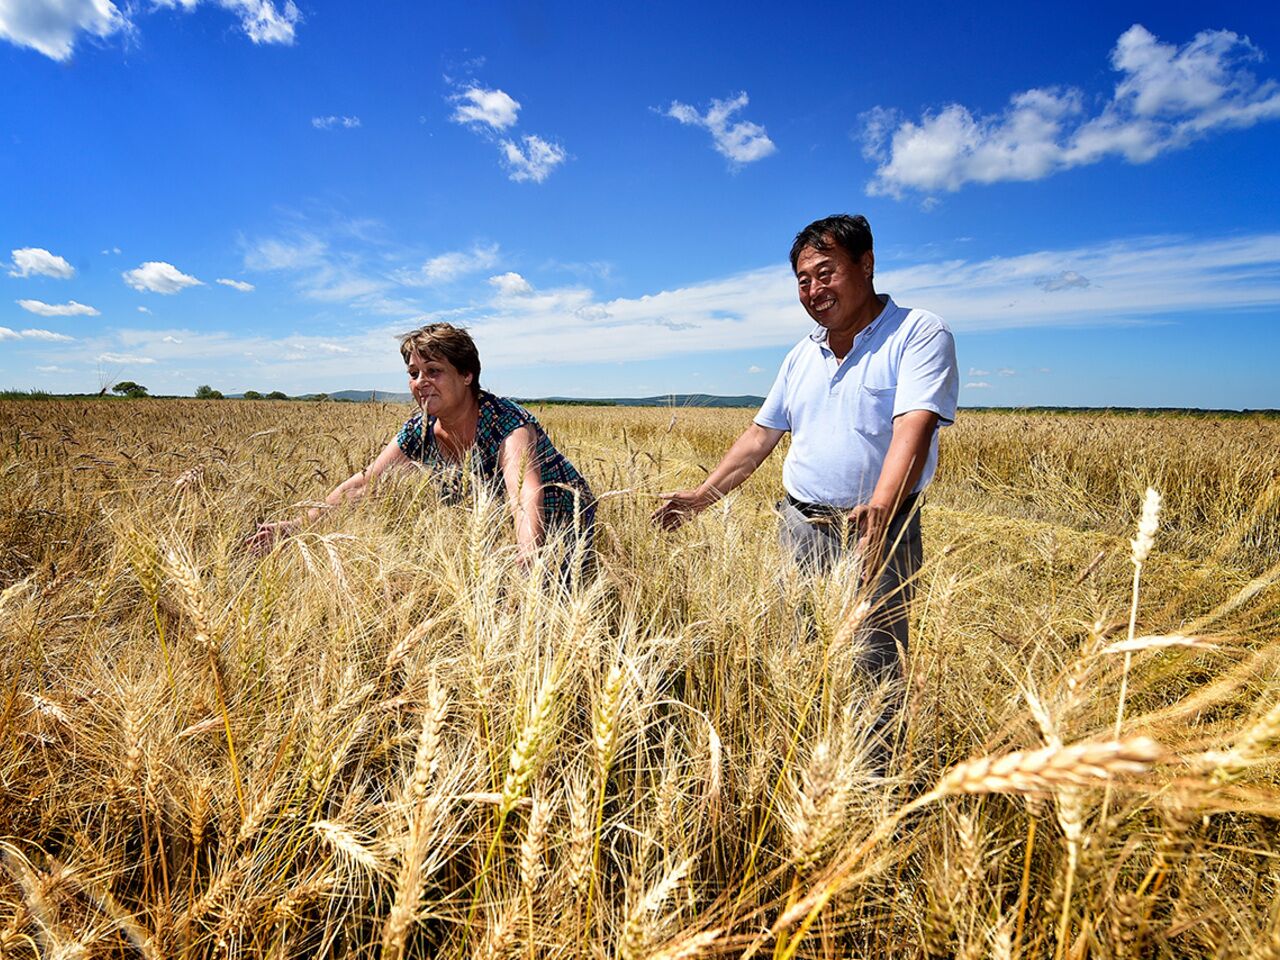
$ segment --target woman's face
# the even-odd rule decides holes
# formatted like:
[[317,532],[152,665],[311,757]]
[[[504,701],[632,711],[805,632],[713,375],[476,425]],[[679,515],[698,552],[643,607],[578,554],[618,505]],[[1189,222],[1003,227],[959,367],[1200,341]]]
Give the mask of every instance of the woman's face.
[[410,390],[416,402],[428,415],[437,416],[461,408],[472,401],[470,386],[473,378],[471,374],[462,374],[446,358],[435,356],[424,357],[416,351],[411,353],[407,365]]

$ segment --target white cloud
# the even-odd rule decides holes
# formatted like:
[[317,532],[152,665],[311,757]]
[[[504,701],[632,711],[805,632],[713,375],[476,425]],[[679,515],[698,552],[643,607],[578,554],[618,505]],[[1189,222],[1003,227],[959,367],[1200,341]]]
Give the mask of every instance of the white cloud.
[[109,0],[0,0],[0,37],[16,45],[31,48],[56,61],[67,61],[72,55],[77,37],[82,32],[101,39],[131,27],[128,17]]
[[168,295],[175,294],[190,286],[203,285],[202,281],[179,270],[167,262],[149,261],[132,270],[126,271],[121,275],[130,287],[140,291],[148,291]]
[[121,354],[110,352],[99,354],[97,359],[101,362],[124,364],[153,364],[157,362],[154,358],[143,356]]
[[701,114],[692,106],[674,100],[665,114],[683,124],[702,127],[711,133],[715,149],[735,166],[747,164],[767,157],[776,151],[776,146],[769,138],[764,127],[749,121],[739,121],[730,125],[729,120],[732,115],[748,105],[749,99],[745,91],[730,100],[713,99],[705,114]]
[[979,382],[968,382],[963,385],[965,389],[989,389],[993,386],[987,382],[977,381]]
[[[42,275],[60,279],[71,279],[76,272],[67,260],[42,248],[20,248],[11,251],[12,268],[8,271],[10,276],[24,278],[34,275]],[[3,10],[4,0],[0,0],[0,10]]]
[[[297,24],[302,18],[299,10],[293,0],[286,0],[279,6],[272,0],[212,0],[216,5],[231,12],[240,18],[241,27],[254,44],[277,44],[290,45],[294,42]],[[156,7],[181,8],[186,12],[194,11],[202,0],[152,0]]]
[[450,98],[456,108],[450,119],[456,123],[499,131],[504,130],[516,124],[521,104],[500,89],[487,90],[477,86],[473,86]]
[[395,274],[397,281],[406,285],[427,285],[450,282],[468,274],[490,269],[497,264],[499,249],[497,244],[476,244],[468,251],[450,251],[428,259],[419,269],[400,271]]
[[1073,270],[1067,270],[1050,277],[1040,277],[1034,281],[1036,285],[1046,292],[1055,292],[1075,288],[1083,289],[1090,285],[1090,279]]
[[163,337],[161,342],[165,343],[174,344],[180,344],[184,341],[171,335],[167,335]]
[[102,255],[118,255],[122,253],[121,248],[117,247],[113,247],[109,248],[105,248],[101,251]]
[[1016,375],[1017,371],[1011,368],[1002,368],[998,370],[998,374],[1003,377],[1011,377]]
[[85,305],[73,300],[65,304],[49,304],[42,301],[29,299],[22,299],[15,302],[23,309],[31,313],[47,317],[86,316],[97,316],[101,313],[92,306]]
[[[119,6],[111,0],[0,0],[0,38],[20,46],[31,48],[57,61],[64,62],[70,59],[80,34],[104,39],[121,32],[128,33],[137,29],[131,17],[138,12],[138,6],[130,2]],[[245,34],[255,43],[292,44],[295,38],[295,29],[302,16],[293,0],[278,4],[272,0],[211,0],[212,4],[229,11],[238,17]],[[152,0],[151,9],[180,8],[188,13],[195,10],[202,0]]]
[[145,306],[138,306],[137,309],[138,312],[146,314],[150,314],[153,312]]
[[567,152],[557,144],[546,141],[535,135],[527,135],[522,138],[523,147],[510,140],[502,140],[499,145],[502,156],[509,171],[509,179],[516,182],[532,181],[538,183],[543,182],[555,168],[567,159]]
[[488,279],[489,284],[495,287],[502,297],[511,297],[527,295],[532,293],[533,289],[527,280],[518,273],[508,272],[499,275],[493,276]]
[[0,341],[25,339],[38,340],[50,342],[71,342],[75,339],[69,336],[42,329],[25,329],[21,331],[16,331],[10,328],[0,326]]
[[338,127],[349,129],[358,128],[362,125],[359,116],[331,116],[313,117],[311,123],[317,129],[326,130]]
[[574,312],[575,316],[582,320],[590,322],[608,319],[612,316],[607,309],[601,305],[597,304],[588,304],[577,308]]
[[967,376],[978,378],[990,376],[990,371],[978,369],[979,368],[970,367]]
[[[456,106],[450,120],[468,127],[493,141],[494,135],[515,127],[522,104],[500,89],[487,89],[473,85],[448,98]],[[518,137],[506,138],[496,141],[500,156],[511,181],[542,183],[555,168],[568,159],[568,154],[561,145],[531,134]]]
[[331,354],[347,354],[351,353],[351,348],[328,342],[315,343],[315,348]]
[[48,342],[73,342],[75,338],[70,336],[42,329],[24,329],[19,334],[22,338],[40,340]]
[[37,371],[44,373],[72,373],[70,369],[60,367],[56,365],[44,365],[36,367]]
[[1061,171],[1116,156],[1133,163],[1145,163],[1167,151],[1183,148],[1211,133],[1280,118],[1280,84],[1271,79],[1260,83],[1245,66],[1263,57],[1249,39],[1225,30],[1204,30],[1182,47],[1162,42],[1136,23],[1120,36],[1111,54],[1111,66],[1121,75],[1108,102],[1090,116],[1083,92],[1073,88],[1035,88],[1015,94],[1002,114],[983,116],[955,103],[924,114],[919,121],[902,120],[879,107],[863,115],[864,154],[879,163],[867,194],[901,197],[908,191],[956,191],[965,184],[1037,180]]
[[748,367],[746,372],[749,374],[758,374],[764,372],[760,366],[756,365],[752,365]]
[[[586,285],[534,290],[523,296],[482,301],[469,285],[452,301],[441,295],[439,312],[392,317],[352,333],[275,338],[202,330],[112,330],[112,341],[91,348],[153,358],[178,376],[189,362],[191,384],[217,380],[228,388],[272,386],[294,393],[387,382],[401,367],[393,335],[412,326],[443,319],[472,328],[487,372],[509,383],[509,371],[569,364],[626,362],[700,353],[721,353],[727,341],[742,351],[787,348],[811,330],[811,322],[796,300],[794,277],[784,264],[622,298],[602,298]],[[1216,239],[1143,237],[1097,245],[976,260],[952,259],[893,264],[882,257],[877,286],[905,305],[926,308],[940,314],[957,333],[1024,327],[1140,324],[1177,315],[1197,324],[1229,325],[1244,311],[1280,307],[1280,232]],[[1095,282],[1070,296],[1044,293],[1033,281],[1068,269],[1084,272]],[[973,391],[1001,390],[997,366],[970,373],[962,382],[992,384]],[[349,350],[343,354],[323,347],[323,343]]]
[[[1154,317],[1211,311],[1226,318],[1232,310],[1280,306],[1280,232],[1214,240],[1161,237],[1132,239],[1091,247],[1044,251],[972,261],[958,259],[891,266],[882,260],[877,286],[905,305],[922,307],[940,314],[957,332],[1034,327],[1143,323]],[[442,319],[468,324],[485,343],[485,366],[629,360],[720,350],[726,341],[741,349],[784,346],[801,338],[810,326],[796,299],[794,278],[785,267],[756,270],[642,296],[601,301],[587,288],[539,289],[530,295],[438,315]],[[1037,289],[1033,280],[1065,270],[1070,263],[1096,281],[1069,299]],[[653,335],[655,328],[671,329],[678,324],[680,338]],[[969,375],[977,383],[993,374],[989,370]]]
[[226,286],[241,292],[250,292],[256,289],[254,284],[244,281],[225,278],[217,278],[216,283]]

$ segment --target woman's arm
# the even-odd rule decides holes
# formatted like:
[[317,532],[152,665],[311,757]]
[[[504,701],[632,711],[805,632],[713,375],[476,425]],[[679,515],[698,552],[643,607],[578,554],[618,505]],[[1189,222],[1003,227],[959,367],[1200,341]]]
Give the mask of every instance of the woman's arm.
[[313,506],[295,519],[260,524],[258,530],[246,540],[246,545],[252,552],[262,553],[269,549],[276,539],[294,533],[308,522],[317,520],[328,510],[345,502],[355,502],[364,496],[370,482],[377,479],[390,468],[411,464],[395,440],[391,440],[370,466],[343,481],[326,496],[323,506]]
[[514,520],[519,560],[522,565],[527,565],[544,538],[543,513],[543,488],[540,465],[537,461],[537,433],[534,427],[526,424],[510,433],[500,445],[498,458],[510,509]]

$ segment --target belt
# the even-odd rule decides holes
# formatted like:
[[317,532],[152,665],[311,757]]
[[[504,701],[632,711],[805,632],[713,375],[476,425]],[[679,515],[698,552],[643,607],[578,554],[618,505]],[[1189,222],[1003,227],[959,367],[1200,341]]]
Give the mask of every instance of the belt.
[[[799,500],[784,490],[785,501],[808,519],[830,522],[848,513],[852,508],[839,507],[826,504],[811,503]],[[914,508],[921,493],[917,492],[908,496],[902,500],[891,522],[909,514]]]

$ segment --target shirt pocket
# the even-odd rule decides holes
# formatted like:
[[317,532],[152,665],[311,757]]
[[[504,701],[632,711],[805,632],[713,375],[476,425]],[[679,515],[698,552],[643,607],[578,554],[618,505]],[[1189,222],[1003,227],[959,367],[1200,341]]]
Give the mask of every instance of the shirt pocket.
[[859,390],[857,429],[863,434],[876,436],[883,434],[891,434],[896,390],[896,385],[861,384]]

